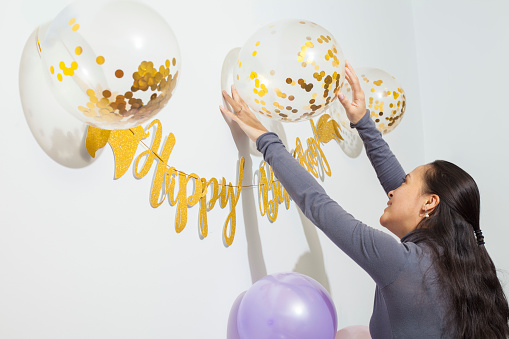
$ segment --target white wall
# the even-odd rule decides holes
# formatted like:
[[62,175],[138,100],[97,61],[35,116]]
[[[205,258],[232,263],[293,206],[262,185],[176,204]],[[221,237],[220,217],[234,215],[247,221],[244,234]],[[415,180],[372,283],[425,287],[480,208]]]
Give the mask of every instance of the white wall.
[[[508,89],[509,70],[507,66],[509,51],[509,29],[506,16],[509,6],[507,1],[431,1],[413,1],[413,11],[419,71],[419,84],[424,128],[426,161],[430,162],[436,159],[444,159],[454,162],[471,174],[478,184],[481,195],[481,228],[485,236],[486,247],[500,272],[501,277],[505,283],[509,282],[509,265],[506,239],[509,235],[506,213],[509,200],[507,193],[509,189],[508,171],[509,167],[509,152],[507,148],[507,127],[509,123],[509,116],[506,103]],[[506,295],[509,290],[506,285]]]
[[[175,208],[165,203],[157,209],[150,207],[148,199],[153,172],[138,181],[129,170],[120,180],[113,180],[114,158],[109,146],[88,166],[74,169],[57,164],[41,149],[29,129],[22,110],[18,90],[18,66],[25,41],[35,28],[55,16],[69,1],[26,1],[19,3],[10,2],[0,23],[3,75],[1,86],[3,110],[0,156],[0,338],[225,338],[230,307],[238,295],[265,274],[296,270],[314,277],[330,290],[338,311],[339,325],[368,324],[373,301],[374,285],[370,278],[308,222],[302,219],[294,204],[289,211],[281,210],[275,224],[259,215],[257,205],[249,200],[257,189],[243,189],[243,206],[238,205],[237,233],[232,247],[224,247],[222,240],[222,226],[229,211],[216,208],[209,214],[209,236],[202,240],[198,237],[197,207],[191,208],[187,228],[178,235],[174,229]],[[479,156],[486,163],[498,164],[497,176],[488,174],[466,156],[457,159],[458,152],[436,154],[428,143],[435,142],[443,153],[458,148],[462,144],[430,139],[432,115],[441,112],[445,129],[461,136],[470,136],[454,118],[447,118],[456,106],[445,108],[462,99],[467,90],[457,91],[450,103],[444,96],[445,89],[434,92],[432,73],[449,65],[456,68],[456,75],[464,74],[452,49],[440,55],[442,62],[422,57],[431,51],[431,34],[425,20],[433,6],[401,0],[385,1],[208,1],[151,1],[149,5],[160,11],[170,24],[179,39],[183,62],[182,77],[171,103],[157,116],[163,122],[164,134],[175,133],[177,142],[169,163],[185,172],[235,181],[239,153],[229,128],[219,113],[221,66],[227,53],[244,42],[257,28],[271,21],[294,17],[312,20],[330,30],[341,44],[344,53],[354,66],[370,66],[384,69],[400,80],[407,94],[408,106],[403,122],[386,138],[408,171],[434,157],[456,160],[477,178],[483,195],[483,217],[489,249],[503,268],[502,215],[495,188],[506,184],[503,165],[493,151],[498,146],[491,142],[493,128],[502,132],[502,123],[489,124],[480,118],[473,126],[487,126],[474,129],[487,152]],[[349,159],[332,141],[325,149],[333,173],[322,182],[327,191],[355,216],[375,227],[387,200],[365,156]],[[489,64],[474,66],[472,58],[468,64],[470,72],[481,72],[484,66],[491,71],[475,78],[473,89],[480,91],[482,86],[505,74],[502,59],[493,52]],[[304,139],[312,135],[308,123],[284,125],[284,133],[291,147],[297,137]],[[468,83],[464,78],[445,77],[454,89]],[[466,13],[456,16],[457,24],[478,12],[476,8],[467,8]],[[433,20],[436,27],[448,27],[451,17],[439,17]],[[485,111],[496,114],[503,99],[496,98]],[[472,137],[467,142],[469,149],[481,150]],[[460,41],[466,43],[471,37],[460,30]],[[496,91],[502,92],[504,80],[497,80]],[[255,169],[262,159],[252,156],[252,165]],[[460,112],[473,112],[470,106],[465,106]],[[426,114],[423,127],[422,107]],[[488,17],[482,24],[492,23]]]

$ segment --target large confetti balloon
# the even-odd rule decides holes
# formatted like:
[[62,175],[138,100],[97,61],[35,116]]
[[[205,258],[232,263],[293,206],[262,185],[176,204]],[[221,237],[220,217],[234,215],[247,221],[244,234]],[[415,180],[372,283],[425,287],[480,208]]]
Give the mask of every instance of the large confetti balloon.
[[[359,78],[360,84],[364,92],[367,106],[371,113],[371,118],[375,121],[377,128],[384,134],[391,132],[400,122],[405,112],[406,106],[406,97],[402,87],[398,80],[387,72],[376,68],[358,68],[356,72]],[[348,83],[343,87],[342,92],[346,94],[351,98],[351,89]]]
[[259,280],[250,287],[243,297],[238,310],[237,317],[238,332],[241,339],[262,339],[285,338],[302,339],[317,338],[332,339],[336,336],[337,322],[337,314],[333,303],[327,291],[315,280],[307,276],[297,273],[282,273],[273,275],[269,275]]
[[104,129],[125,129],[137,126],[151,118],[163,108],[171,97],[177,83],[181,61],[179,47],[175,36],[168,24],[156,11],[140,3],[127,1],[94,2],[90,1],[80,1],[72,4],[62,10],[51,23],[40,28],[37,37],[37,43],[43,66],[53,94],[66,111],[87,124]]
[[49,157],[61,165],[71,168],[81,168],[87,166],[96,160],[103,149],[99,150],[95,158],[89,156],[84,142],[88,127],[84,124],[67,113],[57,101],[47,85],[37,44],[37,29],[35,29],[27,40],[21,58],[19,72],[19,87],[21,103],[26,121],[35,140]]
[[344,59],[340,46],[330,32],[310,21],[286,20],[267,25],[251,36],[241,49],[234,73],[234,84],[241,96],[254,111],[271,118],[285,122],[296,122],[312,118],[322,113],[327,106],[336,99],[336,95],[342,87],[344,78]]

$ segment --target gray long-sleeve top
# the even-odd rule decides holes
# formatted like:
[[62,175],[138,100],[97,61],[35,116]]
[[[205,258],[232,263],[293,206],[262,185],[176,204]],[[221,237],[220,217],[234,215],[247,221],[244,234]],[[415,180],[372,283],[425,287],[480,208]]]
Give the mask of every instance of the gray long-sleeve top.
[[[374,306],[369,328],[372,338],[441,338],[445,303],[439,293],[435,272],[431,264],[430,253],[424,245],[406,241],[404,236],[400,243],[390,235],[366,225],[349,214],[335,201],[328,196],[322,187],[288,152],[276,134],[269,132],[259,137],[256,143],[258,149],[272,168],[275,175],[306,216],[319,228],[342,250],[368,273],[376,283]],[[405,175],[401,166],[373,122],[368,111],[362,119],[354,126],[363,140],[367,154],[386,193],[400,186]]]

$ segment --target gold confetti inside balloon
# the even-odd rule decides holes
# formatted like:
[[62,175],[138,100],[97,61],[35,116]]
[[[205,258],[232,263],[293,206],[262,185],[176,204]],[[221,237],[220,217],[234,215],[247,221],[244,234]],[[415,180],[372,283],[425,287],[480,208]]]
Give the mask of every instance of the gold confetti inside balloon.
[[140,3],[127,1],[102,2],[82,1],[71,4],[60,12],[52,22],[40,28],[37,37],[37,45],[52,92],[58,101],[69,113],[89,125],[108,130],[133,128],[153,117],[163,108],[171,97],[178,80],[181,63],[179,47],[175,36],[167,22],[154,10]]
[[[405,112],[406,106],[406,97],[402,87],[398,80],[388,73],[382,70],[375,68],[360,68],[355,71],[358,75],[361,86],[365,94],[366,104],[371,113],[371,117],[375,122],[378,129],[384,134],[391,132],[400,122]],[[351,97],[351,88],[347,83],[341,91]]]
[[242,47],[234,73],[234,83],[240,95],[253,110],[267,117],[284,122],[295,122],[309,119],[322,113],[329,103],[336,99],[336,95],[342,87],[344,78],[344,59],[340,46],[329,31],[311,21],[293,20],[286,20],[267,25],[256,32]]

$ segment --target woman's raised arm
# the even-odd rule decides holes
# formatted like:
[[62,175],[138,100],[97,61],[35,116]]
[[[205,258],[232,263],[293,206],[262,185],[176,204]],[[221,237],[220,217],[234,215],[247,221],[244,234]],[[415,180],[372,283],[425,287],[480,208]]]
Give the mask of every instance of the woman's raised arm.
[[352,66],[346,60],[346,79],[350,85],[353,91],[353,97],[351,103],[344,94],[339,93],[338,98],[345,109],[347,116],[351,123],[351,126],[357,129],[365,147],[367,155],[378,176],[379,181],[387,194],[400,186],[405,176],[404,170],[376,127],[370,116],[370,112],[366,108],[365,97],[358,78]]

